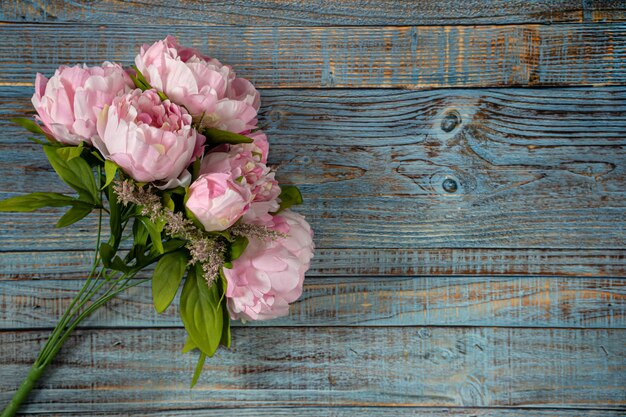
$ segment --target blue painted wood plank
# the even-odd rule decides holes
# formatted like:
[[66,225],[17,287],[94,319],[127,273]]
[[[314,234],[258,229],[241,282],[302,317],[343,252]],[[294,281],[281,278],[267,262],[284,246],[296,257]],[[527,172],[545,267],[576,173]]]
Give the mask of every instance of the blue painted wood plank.
[[543,23],[594,21],[616,21],[626,19],[626,6],[619,0],[584,1],[576,0],[481,0],[423,0],[418,3],[396,0],[354,0],[350,1],[324,0],[291,1],[275,0],[234,0],[227,2],[203,2],[191,0],[184,0],[173,3],[166,0],[145,2],[139,1],[124,1],[70,2],[59,0],[51,0],[40,3],[22,0],[6,0],[0,3],[0,19],[4,21],[66,23],[73,22],[143,24],[147,21],[164,25],[178,24],[203,26],[209,24],[215,25],[276,26],[367,25],[501,24],[536,22]]
[[[279,181],[300,185],[305,195],[305,204],[298,209],[313,223],[319,248],[405,248],[518,248],[623,249],[626,244],[624,231],[626,152],[626,88],[620,87],[603,89],[497,90],[453,90],[424,92],[367,90],[359,93],[351,91],[318,92],[310,90],[264,91],[263,122],[268,121],[271,144],[270,162],[278,167]],[[55,176],[37,145],[25,141],[22,131],[3,120],[0,144],[0,190],[7,196],[26,191],[68,191]],[[88,219],[68,231],[52,228],[61,212],[1,214],[2,250],[61,249],[81,249],[94,240],[94,219]],[[24,89],[8,89],[3,116],[24,115],[30,106]],[[452,194],[442,187],[445,180],[455,180],[458,189]],[[449,133],[443,129],[450,117],[457,123]]]
[[61,64],[81,63],[98,64],[107,59],[129,64],[142,43],[149,43],[171,34],[178,36],[183,44],[192,45],[234,67],[239,75],[248,78],[260,87],[359,87],[448,88],[452,87],[609,85],[626,83],[626,24],[570,24],[536,25],[378,27],[291,28],[287,27],[213,27],[126,25],[103,25],[5,24],[0,27],[0,34],[4,40],[0,48],[0,85],[32,84],[35,71],[50,74]]
[[[626,277],[626,250],[554,249],[545,249],[433,248],[384,249],[370,248],[325,248],[317,247],[307,277],[327,277],[404,276],[408,275],[421,276],[455,275],[478,276],[508,276],[512,275],[590,277]],[[93,251],[81,249],[71,250],[76,244],[67,237],[63,240],[49,241],[50,246],[65,246],[68,250],[53,250],[41,246],[42,251],[35,251],[39,245],[34,242],[24,252],[0,251],[0,281],[53,279],[58,280],[83,278],[91,266]],[[88,246],[95,242],[86,242]]]
[[[288,317],[265,322],[251,323],[260,326],[459,326],[618,328],[626,328],[626,279],[563,277],[388,277],[349,278],[345,277],[312,278],[306,279],[302,297],[292,307]],[[30,281],[0,281],[0,330],[15,330],[53,327],[83,283],[82,280],[57,280],[45,279]],[[149,327],[182,327],[176,301],[164,314],[158,315],[153,308],[150,285],[143,285],[123,294],[84,323],[83,328],[122,327],[144,328]]]
[[[204,373],[194,391],[187,388],[196,359],[195,355],[180,355],[184,335],[181,329],[120,329],[78,332],[72,338],[41,386],[30,399],[25,411],[54,413],[67,410],[87,414],[101,412],[146,413],[169,410],[195,410],[223,407],[346,406],[425,406],[454,407],[603,408],[626,411],[626,350],[624,330],[461,328],[352,327],[330,328],[270,328],[234,328],[232,351],[221,350],[206,363]],[[41,331],[0,332],[0,403],[4,403],[43,342]]]
[[[209,408],[190,410],[183,405],[180,410],[156,411],[141,415],[152,417],[207,417],[211,416],[228,417],[292,417],[296,415],[300,417],[387,417],[391,415],[395,417],[532,417],[623,417],[624,412],[619,410],[567,409],[536,409],[530,410],[522,408],[490,408],[408,407],[308,407],[258,408]],[[128,417],[127,413],[112,413],[104,411],[95,414],[90,413],[91,417],[105,416],[110,417]],[[67,417],[84,417],[84,414],[70,411],[63,411],[62,416]],[[33,415],[42,416],[40,413],[25,413],[24,415]]]

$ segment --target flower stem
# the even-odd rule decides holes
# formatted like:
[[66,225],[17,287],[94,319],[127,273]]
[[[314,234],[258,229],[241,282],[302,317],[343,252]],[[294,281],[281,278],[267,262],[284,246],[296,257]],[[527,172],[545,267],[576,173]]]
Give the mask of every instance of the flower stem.
[[33,388],[36,382],[40,377],[46,368],[48,364],[41,364],[36,361],[32,366],[27,375],[7,406],[2,413],[0,417],[10,417],[14,416]]
[[[146,279],[140,279],[132,280],[137,271],[131,271],[120,276],[110,282],[110,286],[97,299],[91,300],[96,292],[105,282],[101,282],[96,289],[86,290],[94,283],[87,280],[81,290],[72,301],[71,306],[52,331],[48,339],[26,377],[3,412],[0,417],[13,417],[47,367],[53,360],[75,328],[95,311],[118,294],[128,289],[147,281]],[[96,279],[103,274],[97,273]],[[83,297],[86,292],[87,296]]]
[[[108,273],[104,268],[99,269],[100,264],[99,249],[101,239],[102,221],[102,209],[99,213],[98,229],[94,260],[89,274],[82,287],[72,300],[51,333],[25,378],[2,413],[0,417],[11,417],[15,415],[21,405],[26,399],[38,380],[53,360],[75,328],[95,311],[116,295],[125,290],[140,284],[146,280],[131,280],[139,270],[135,269],[120,275]],[[110,285],[103,289],[106,284]]]

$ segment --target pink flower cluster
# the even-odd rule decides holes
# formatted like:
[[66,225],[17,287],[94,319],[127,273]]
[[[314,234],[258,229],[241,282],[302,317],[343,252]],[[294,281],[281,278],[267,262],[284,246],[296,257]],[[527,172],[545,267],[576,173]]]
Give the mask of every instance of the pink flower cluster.
[[[266,164],[269,148],[267,138],[258,128],[257,114],[260,102],[260,94],[249,81],[237,77],[231,68],[192,49],[180,46],[174,38],[168,37],[151,45],[144,45],[135,59],[135,67],[139,72],[106,62],[100,66],[60,67],[50,79],[38,73],[32,102],[47,135],[60,143],[71,146],[81,144],[95,147],[105,159],[115,162],[127,176],[140,183],[149,183],[161,190],[187,186],[185,206],[209,233],[225,231],[237,222],[264,227],[275,232],[272,238],[251,237],[247,249],[224,272],[228,285],[226,292],[231,318],[262,320],[288,314],[288,305],[301,295],[304,275],[309,267],[314,247],[311,229],[303,217],[289,210],[279,212],[281,191],[272,171]],[[253,142],[211,147],[202,133],[208,127],[250,137]],[[132,79],[141,75],[152,89],[137,89]],[[202,158],[199,174],[193,180],[190,166],[197,158]]]

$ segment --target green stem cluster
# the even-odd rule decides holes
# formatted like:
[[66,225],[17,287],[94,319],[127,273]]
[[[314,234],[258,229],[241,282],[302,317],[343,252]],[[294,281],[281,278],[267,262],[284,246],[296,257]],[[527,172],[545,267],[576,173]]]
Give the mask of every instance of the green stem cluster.
[[98,251],[101,242],[102,220],[102,210],[99,211],[98,234],[94,261],[90,272],[84,284],[54,328],[22,383],[2,413],[0,417],[11,417],[15,415],[20,407],[34,387],[36,382],[53,360],[71,334],[79,324],[107,302],[121,292],[145,282],[146,280],[133,279],[140,269],[134,269],[125,273],[110,271],[101,266],[101,261]]

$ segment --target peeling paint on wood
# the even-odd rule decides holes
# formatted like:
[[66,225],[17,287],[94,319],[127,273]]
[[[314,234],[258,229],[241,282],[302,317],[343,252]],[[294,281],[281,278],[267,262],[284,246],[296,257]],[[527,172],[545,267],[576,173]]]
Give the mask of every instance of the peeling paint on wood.
[[[601,278],[495,277],[441,277],[427,277],[309,278],[305,283],[303,297],[292,306],[289,317],[254,324],[260,326],[421,326],[434,325],[535,327],[626,328],[626,280]],[[82,281],[45,279],[33,281],[0,281],[0,329],[8,330],[36,328],[52,328],[82,284]],[[164,314],[159,315],[154,311],[149,285],[143,285],[119,296],[104,309],[84,323],[83,327],[182,327],[176,301]]]
[[[625,192],[626,89],[618,87],[598,90],[581,89],[537,90],[473,90],[422,92],[364,92],[268,91],[264,96],[263,119],[270,121],[269,133],[272,143],[271,162],[279,167],[278,178],[283,183],[298,183],[305,195],[305,203],[300,209],[314,225],[319,248],[461,248],[470,247],[509,248],[513,247],[552,248],[622,249],[626,244]],[[17,141],[22,134],[18,128],[6,125],[0,147],[0,191],[65,191],[36,145]],[[1,214],[0,236],[12,236],[4,250],[21,250],[30,248],[79,249],[93,241],[93,219],[78,223],[84,227],[65,231],[51,227],[60,212],[47,213]],[[7,89],[6,115],[24,114],[29,105],[21,89]],[[440,128],[448,111],[457,111],[462,122],[448,133]],[[445,191],[442,185],[446,179],[454,179],[459,187],[453,194]],[[61,239],[73,246],[53,244]]]
[[[50,75],[59,64],[117,60],[129,64],[139,44],[172,34],[231,65],[263,89],[261,117],[272,142],[271,163],[279,168],[280,182],[301,184],[306,200],[301,209],[314,226],[318,248],[302,299],[294,305],[290,316],[277,321],[234,328],[234,347],[209,361],[198,388],[187,390],[196,357],[179,353],[184,339],[175,308],[158,317],[151,306],[149,286],[138,287],[101,311],[71,341],[23,410],[27,415],[280,416],[505,416],[618,417],[626,412],[626,167],[626,3],[613,0],[423,0],[418,3],[389,0],[322,1],[234,0],[230,2],[102,1],[85,2],[8,0],[0,4],[0,197],[35,191],[66,191],[39,152],[8,119],[28,113],[35,71]],[[0,406],[5,403],[32,361],[49,328],[76,291],[91,259],[95,220],[87,219],[66,230],[53,229],[59,210],[31,214],[0,214]],[[417,89],[444,88],[430,91],[403,91],[395,88]]]
[[448,88],[452,87],[609,85],[626,83],[626,24],[580,24],[473,26],[380,27],[375,30],[366,27],[298,28],[245,27],[133,26],[99,25],[5,24],[0,26],[0,34],[4,40],[0,48],[0,85],[21,85],[32,83],[36,72],[50,74],[61,64],[79,63],[98,64],[105,60],[131,63],[140,45],[172,34],[178,36],[183,44],[192,45],[236,68],[238,75],[249,79],[259,87],[278,87],[323,88],[350,87]]
[[[46,375],[45,383],[28,404],[27,412],[56,412],[69,409],[86,413],[101,411],[135,413],[174,409],[201,409],[220,407],[332,406],[531,407],[624,409],[626,405],[626,350],[624,330],[529,329],[404,327],[276,328],[234,328],[232,351],[220,350],[205,366],[205,370],[195,390],[186,390],[195,363],[196,355],[180,355],[185,332],[181,329],[121,329],[77,332],[71,339],[72,348],[62,351],[54,370]],[[0,401],[5,400],[17,379],[25,374],[37,348],[43,343],[41,330],[18,332],[0,332],[0,345],[5,353],[0,358]]]
[[423,0],[418,3],[402,1],[366,0],[339,1],[317,0],[235,0],[227,2],[205,2],[194,0],[179,1],[174,4],[165,0],[145,2],[141,1],[119,1],[109,0],[93,2],[72,2],[56,0],[41,2],[18,0],[5,0],[0,5],[0,19],[5,21],[66,23],[75,22],[98,24],[102,23],[143,24],[147,21],[164,25],[178,24],[203,26],[209,24],[216,25],[279,26],[364,25],[485,24],[525,23],[534,22],[543,23],[595,21],[617,21],[626,19],[626,6],[619,0],[580,1],[582,0]]
[[[383,249],[369,248],[361,249],[349,248],[327,249],[317,247],[307,277],[320,277],[404,276],[409,275],[424,276],[447,275],[531,275],[606,277],[626,277],[626,250],[552,249],[496,249],[476,248],[454,249]],[[91,265],[93,252],[82,249],[72,250],[76,243],[68,239],[48,240],[45,252],[0,252],[0,280],[79,279],[84,278]],[[51,250],[57,247],[64,250]]]

